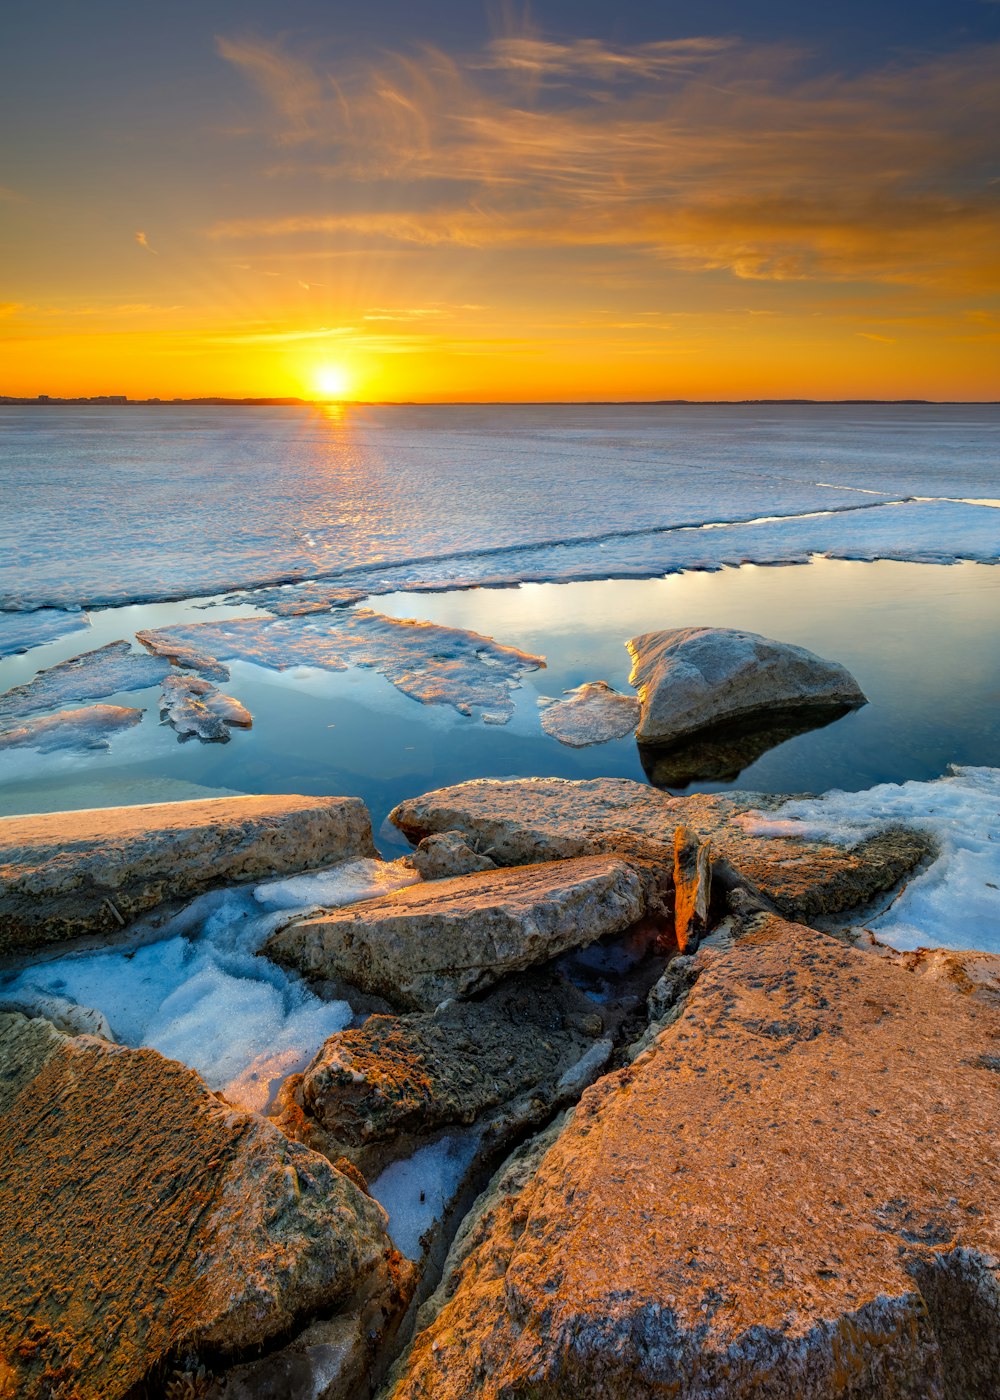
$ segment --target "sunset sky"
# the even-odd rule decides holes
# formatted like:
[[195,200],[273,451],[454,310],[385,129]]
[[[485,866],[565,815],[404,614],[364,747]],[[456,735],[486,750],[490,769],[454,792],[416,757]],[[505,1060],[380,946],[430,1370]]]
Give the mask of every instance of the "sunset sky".
[[539,0],[530,9],[468,0],[284,0],[176,0],[157,6],[112,0],[6,0],[0,55],[0,394],[285,395],[427,400],[815,397],[1000,398],[1000,4],[977,0],[841,0],[841,4]]

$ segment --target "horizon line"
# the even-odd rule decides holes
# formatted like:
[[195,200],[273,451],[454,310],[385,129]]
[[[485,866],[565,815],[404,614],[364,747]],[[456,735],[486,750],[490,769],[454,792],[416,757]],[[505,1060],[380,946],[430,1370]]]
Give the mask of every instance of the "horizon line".
[[408,400],[249,395],[245,396],[208,395],[134,398],[119,394],[81,395],[0,395],[0,406],[56,407],[61,406],[128,407],[157,406],[310,407],[540,407],[745,406],[999,406],[1000,399],[933,399],[912,397],[872,398],[867,397],[813,398],[800,396],[714,399],[671,398],[641,399],[536,400],[532,399],[480,400]]

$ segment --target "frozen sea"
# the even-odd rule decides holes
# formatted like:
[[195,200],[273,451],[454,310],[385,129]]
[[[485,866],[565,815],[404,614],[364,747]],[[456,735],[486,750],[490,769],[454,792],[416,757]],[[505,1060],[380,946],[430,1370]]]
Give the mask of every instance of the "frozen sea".
[[[757,631],[846,664],[871,702],[827,727],[786,739],[730,774],[692,786],[833,795],[788,809],[787,821],[849,839],[892,819],[930,824],[945,855],[876,925],[881,936],[900,945],[952,943],[1000,948],[1000,425],[1000,406],[756,406],[219,408],[0,408],[0,814],[250,792],[359,794],[369,804],[383,854],[398,857],[406,843],[383,820],[398,800],[478,776],[648,777],[632,736],[571,748],[541,728],[545,708],[567,691],[598,680],[629,696],[627,638],[659,628],[715,624]],[[344,1003],[327,1004],[255,953],[267,915],[249,892],[207,905],[142,956],[109,952],[16,974],[42,994],[98,1003],[122,1039],[151,1043],[196,1065],[214,1086],[240,1085],[251,1107],[352,1013]],[[171,656],[186,658],[196,689],[183,700],[253,717],[220,744],[184,732],[184,704],[162,719],[160,686]],[[220,1022],[244,1026],[243,1040],[217,1036]]]

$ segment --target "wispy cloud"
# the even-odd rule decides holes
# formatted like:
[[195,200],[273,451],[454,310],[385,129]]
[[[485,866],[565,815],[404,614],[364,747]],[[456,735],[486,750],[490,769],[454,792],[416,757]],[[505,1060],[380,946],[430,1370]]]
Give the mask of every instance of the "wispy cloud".
[[498,37],[478,53],[457,58],[428,46],[360,70],[329,72],[264,40],[219,41],[220,53],[246,73],[265,97],[273,142],[298,148],[289,173],[310,171],[353,193],[335,209],[322,197],[300,213],[220,221],[210,232],[223,240],[356,235],[391,245],[480,247],[628,247],[686,268],[724,269],[743,279],[872,279],[897,282],[1000,286],[1000,189],[994,184],[996,131],[1000,125],[999,47],[971,48],[930,60],[901,62],[858,76],[806,76],[802,56],[786,48],[704,37],[615,48],[587,39],[555,43],[531,32]]
[[158,255],[157,250],[152,248],[148,240],[147,235],[144,231],[136,231],[134,237],[137,244],[144,249],[154,255]]

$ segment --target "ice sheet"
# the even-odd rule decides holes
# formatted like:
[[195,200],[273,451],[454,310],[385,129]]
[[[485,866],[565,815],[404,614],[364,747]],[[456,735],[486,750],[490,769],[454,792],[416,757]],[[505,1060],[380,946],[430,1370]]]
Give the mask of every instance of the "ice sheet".
[[565,698],[541,696],[537,701],[542,710],[541,725],[544,731],[570,747],[582,747],[624,737],[633,732],[638,723],[640,708],[637,698],[617,692],[604,681],[586,683],[565,693]]
[[161,658],[133,652],[129,640],[119,640],[41,671],[28,683],[11,689],[0,697],[0,726],[10,726],[29,715],[63,706],[76,701],[105,698],[119,693],[143,689],[159,683],[170,671],[169,663]]
[[419,1150],[408,1159],[393,1163],[370,1185],[371,1194],[389,1214],[389,1233],[398,1250],[410,1259],[421,1258],[421,1236],[445,1214],[458,1192],[478,1147],[478,1134],[471,1133],[463,1136],[447,1136]]
[[31,749],[42,752],[108,750],[115,735],[141,722],[143,711],[139,708],[104,705],[95,705],[73,710],[60,711],[53,715],[28,720],[0,732],[0,750]]
[[819,798],[785,803],[777,817],[746,819],[750,830],[764,834],[815,836],[851,845],[880,828],[898,823],[930,831],[942,852],[928,869],[909,881],[889,909],[865,923],[883,941],[903,949],[930,946],[979,949],[1000,954],[1000,768],[957,767],[937,781],[879,785],[865,792],[832,791]]
[[907,496],[995,498],[1000,411],[990,405],[626,406],[354,407],[334,415],[319,409],[144,408],[39,410],[0,408],[0,605],[88,605],[187,597],[405,564],[411,582],[420,582],[424,561],[655,527],[792,514]]
[[87,628],[90,624],[86,613],[49,609],[42,609],[31,612],[0,612],[0,658],[29,650],[43,643],[57,639],[74,631]]
[[[273,1092],[274,1081],[304,1066],[327,1037],[348,1025],[353,1012],[345,1001],[323,1002],[301,980],[255,952],[273,930],[320,901],[329,907],[382,892],[387,880],[376,860],[348,862],[331,870],[239,890],[216,891],[196,899],[167,925],[157,943],[72,954],[38,964],[0,979],[0,998],[42,994],[96,1009],[106,1017],[115,1038],[124,1045],[147,1045],[200,1071],[210,1088],[223,1090],[232,1101],[260,1110]],[[387,883],[401,879],[398,867]]]

